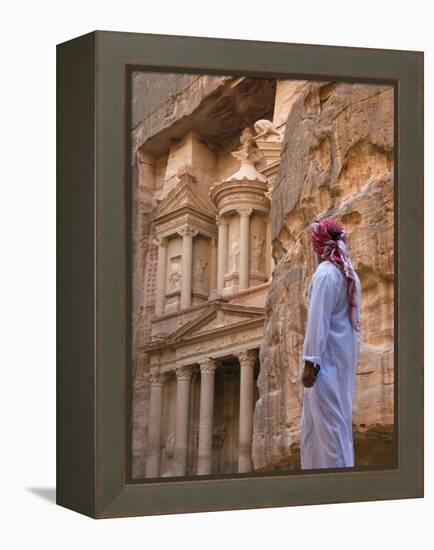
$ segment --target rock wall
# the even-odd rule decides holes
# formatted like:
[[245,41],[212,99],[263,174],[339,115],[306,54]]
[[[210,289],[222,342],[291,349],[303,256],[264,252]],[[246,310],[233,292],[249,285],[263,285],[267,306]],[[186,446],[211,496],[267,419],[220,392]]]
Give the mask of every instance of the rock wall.
[[302,351],[306,316],[306,296],[308,283],[316,267],[316,260],[310,242],[310,224],[316,216],[332,215],[341,220],[349,234],[348,245],[353,263],[362,283],[362,335],[364,346],[358,368],[353,420],[357,465],[391,463],[393,443],[393,295],[394,291],[393,216],[393,91],[391,87],[375,85],[312,82],[305,85],[290,110],[285,130],[281,164],[275,182],[271,211],[274,261],[276,265],[267,299],[264,338],[260,353],[261,370],[258,381],[259,395],[254,414],[253,458],[256,471],[299,466],[299,429],[301,410],[302,386],[299,380],[302,364]]

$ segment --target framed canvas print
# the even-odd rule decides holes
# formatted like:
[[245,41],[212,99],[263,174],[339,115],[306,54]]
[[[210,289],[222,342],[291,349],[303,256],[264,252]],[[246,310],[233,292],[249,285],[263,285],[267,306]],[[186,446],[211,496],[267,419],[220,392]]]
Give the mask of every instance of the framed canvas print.
[[57,46],[58,134],[58,262],[57,503],[96,518],[423,497],[423,54],[419,52],[305,45],[272,42],[96,31]]

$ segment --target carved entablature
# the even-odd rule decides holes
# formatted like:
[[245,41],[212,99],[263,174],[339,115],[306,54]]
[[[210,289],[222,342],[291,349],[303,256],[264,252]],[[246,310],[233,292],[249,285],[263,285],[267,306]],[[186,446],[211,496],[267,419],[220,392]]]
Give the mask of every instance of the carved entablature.
[[211,366],[208,362],[211,353],[217,356],[223,356],[242,349],[259,347],[263,337],[264,308],[258,307],[231,304],[224,302],[215,302],[198,318],[192,319],[158,344],[154,344],[148,347],[148,352],[154,359],[150,364],[158,364],[158,368],[162,371],[172,371],[175,366],[190,365],[194,363]]
[[179,363],[201,363],[203,355],[211,354],[217,357],[227,354],[231,354],[235,355],[243,349],[260,347],[263,337],[263,322],[258,322],[255,327],[251,327],[245,330],[240,330],[236,333],[228,333],[218,338],[210,338],[207,342],[199,340],[179,347],[176,351],[176,361]]
[[232,181],[225,181],[211,189],[210,195],[212,199],[218,206],[219,215],[222,216],[228,214],[235,213],[240,209],[245,207],[250,208],[261,214],[268,215],[270,211],[270,201],[266,194],[268,190],[268,186],[266,182],[256,181],[248,181],[242,182],[236,180]]
[[160,224],[156,227],[157,235],[165,238],[176,235],[182,235],[182,232],[185,228],[190,227],[195,230],[200,234],[211,239],[212,238],[216,238],[217,234],[217,230],[215,222],[215,215],[212,221],[209,221],[194,215],[186,213],[174,219],[172,219]]
[[151,215],[156,228],[156,232],[159,237],[168,237],[172,235],[179,234],[187,227],[191,228],[207,237],[212,238],[216,236],[217,232],[215,222],[216,208],[204,191],[198,186],[194,177],[188,173],[180,175],[180,181],[156,208]]

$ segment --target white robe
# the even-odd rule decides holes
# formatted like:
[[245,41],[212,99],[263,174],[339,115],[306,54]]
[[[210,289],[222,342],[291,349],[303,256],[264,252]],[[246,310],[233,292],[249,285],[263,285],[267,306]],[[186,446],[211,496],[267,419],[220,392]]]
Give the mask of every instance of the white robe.
[[[313,386],[309,388],[304,388],[301,424],[301,469],[352,467],[354,463],[354,454],[352,430],[352,408],[357,362],[360,349],[358,334],[350,322],[348,312],[349,307],[346,281],[340,269],[329,261],[323,261],[318,266],[313,276],[308,289],[308,314],[303,353],[303,359],[320,365],[320,371]],[[356,273],[356,289],[358,302],[360,305],[361,287],[360,280]]]

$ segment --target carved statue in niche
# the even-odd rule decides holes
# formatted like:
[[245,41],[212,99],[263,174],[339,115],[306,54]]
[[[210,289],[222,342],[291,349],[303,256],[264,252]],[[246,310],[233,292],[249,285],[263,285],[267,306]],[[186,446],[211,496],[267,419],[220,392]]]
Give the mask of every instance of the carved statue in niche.
[[205,282],[205,270],[207,265],[207,261],[206,259],[202,257],[198,257],[194,267],[194,273],[193,277],[194,283],[198,286],[203,286]]
[[279,131],[275,127],[271,121],[265,119],[261,119],[255,122],[254,127],[256,134],[253,138],[255,141],[260,138],[267,140],[272,140],[274,136],[278,136],[281,140],[281,135]]
[[232,243],[230,248],[230,252],[228,260],[228,268],[229,272],[236,272],[238,271],[239,259],[239,241],[238,239],[234,239]]
[[193,426],[193,438],[194,448],[197,449],[199,441],[199,425],[196,423],[194,423]]
[[264,259],[263,249],[265,240],[263,236],[259,235],[252,235],[252,252],[251,256],[252,258],[252,262],[251,266],[253,271],[259,272],[263,271]]
[[169,279],[169,291],[180,290],[181,272],[181,257],[177,256],[170,258],[170,271],[168,279]]
[[175,436],[173,432],[172,432],[168,435],[164,448],[164,452],[168,460],[172,459],[174,455]]
[[226,429],[225,425],[219,425],[221,426],[217,426],[213,429],[212,444],[212,448],[216,450],[220,449],[222,447],[223,443],[226,433]]

